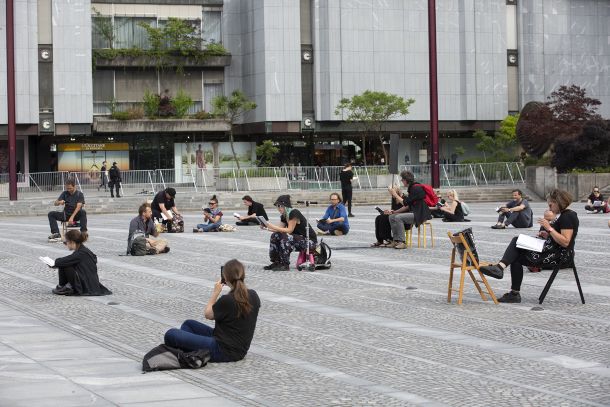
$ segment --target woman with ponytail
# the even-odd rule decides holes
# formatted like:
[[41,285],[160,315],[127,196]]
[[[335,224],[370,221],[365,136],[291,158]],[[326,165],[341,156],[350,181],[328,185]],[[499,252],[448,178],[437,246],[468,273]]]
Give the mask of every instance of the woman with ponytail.
[[65,235],[67,248],[74,252],[68,256],[56,259],[52,268],[58,268],[59,282],[56,288],[51,291],[58,295],[107,295],[113,293],[100,283],[97,272],[97,258],[95,254],[83,244],[87,239],[87,232],[83,232],[76,230],[69,230]]
[[[166,332],[164,340],[166,345],[186,351],[192,351],[206,349],[210,351],[210,362],[228,362],[242,360],[247,353],[254,334],[260,303],[260,299],[254,290],[248,289],[244,281],[245,277],[245,269],[242,263],[234,259],[227,262],[221,269],[221,279],[215,283],[212,295],[207,303],[204,313],[205,318],[215,321],[215,328],[194,320],[185,320],[180,329],[172,328]],[[223,285],[229,286],[231,290],[228,294],[220,296]]]

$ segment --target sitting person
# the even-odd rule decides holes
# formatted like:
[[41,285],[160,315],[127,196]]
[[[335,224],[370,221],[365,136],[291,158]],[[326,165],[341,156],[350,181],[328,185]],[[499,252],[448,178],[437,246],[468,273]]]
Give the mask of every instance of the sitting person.
[[317,223],[317,228],[325,234],[336,235],[338,236],[347,234],[349,231],[348,213],[346,208],[341,201],[341,196],[337,193],[332,193],[330,196],[331,203],[323,216]]
[[[554,212],[549,209],[545,211],[543,217],[551,224],[549,225],[553,225],[556,219]],[[536,237],[541,238],[546,240],[548,237],[548,232],[541,226],[538,233],[537,233]],[[533,266],[528,267],[528,268],[530,272],[540,272],[542,268],[534,266]]]
[[447,196],[447,201],[442,200],[437,204],[437,208],[431,211],[434,217],[439,217],[434,215],[435,212],[439,213],[445,222],[461,222],[465,221],[461,202],[459,200],[458,195],[456,190],[453,189],[448,191]]
[[83,244],[87,239],[87,233],[76,230],[70,230],[65,234],[67,248],[74,252],[66,257],[57,258],[54,262],[53,268],[58,268],[59,284],[51,291],[57,295],[90,295],[95,296],[113,294],[99,282],[97,266],[97,258],[95,254]]
[[389,220],[389,215],[394,211],[402,207],[402,204],[405,199],[400,190],[400,186],[392,186],[387,189],[392,197],[390,205],[391,205],[390,210],[382,210],[377,207],[380,213],[375,219],[375,229],[376,241],[370,245],[372,247],[389,247],[392,243],[392,232]]
[[505,206],[502,206],[497,209],[499,216],[496,224],[490,227],[493,229],[504,229],[511,225],[512,225],[516,228],[528,228],[533,226],[533,215],[532,210],[527,200],[523,198],[522,190],[516,189],[512,191],[513,200],[508,202]]
[[204,223],[198,224],[196,228],[192,232],[218,232],[220,227],[222,224],[222,218],[223,214],[218,205],[218,201],[215,194],[213,195],[209,202],[209,207],[203,209]]
[[[304,251],[309,247],[309,251],[313,251],[317,245],[317,238],[313,229],[299,210],[293,209],[291,204],[290,195],[280,195],[277,199],[274,204],[281,215],[281,225],[275,225],[269,222],[265,229],[273,232],[270,238],[269,256],[271,261],[270,265],[264,267],[265,270],[282,271],[289,271],[290,255],[293,250]],[[309,235],[309,241],[307,238],[307,232]],[[264,228],[262,224],[260,228]]]
[[521,303],[520,289],[523,277],[523,266],[534,266],[544,269],[568,263],[573,257],[575,240],[578,232],[579,220],[576,212],[568,208],[572,201],[572,195],[565,191],[556,189],[551,191],[547,200],[549,208],[554,214],[558,212],[559,216],[552,225],[550,221],[542,217],[538,222],[548,235],[541,253],[517,248],[516,244],[518,237],[513,238],[499,263],[480,267],[481,272],[495,278],[502,278],[504,269],[510,265],[511,275],[511,291],[503,295],[498,301],[506,303]]
[[413,173],[409,171],[404,170],[400,173],[401,181],[404,186],[408,188],[408,195],[403,201],[403,206],[399,209],[390,211],[389,221],[392,229],[392,237],[394,245],[389,246],[398,249],[404,249],[407,247],[405,241],[405,228],[409,228],[413,226],[417,227],[432,218],[429,208],[425,201],[426,194],[424,189],[419,183],[415,182]]
[[[234,259],[227,262],[221,270],[222,278],[215,283],[212,295],[205,308],[204,313],[205,318],[215,321],[215,328],[194,320],[185,320],[180,329],[172,328],[165,333],[164,342],[168,346],[180,349],[187,352],[199,350],[210,350],[210,362],[226,362],[239,361],[245,357],[252,341],[256,325],[260,304],[260,300],[255,290],[248,289],[244,281],[245,277],[245,269],[242,263]],[[224,284],[230,287],[230,293],[220,296]]]
[[[153,199],[151,204],[152,214],[153,218],[166,225],[173,217],[172,213],[169,212],[172,211],[175,215],[180,215],[180,213],[177,209],[174,199],[176,194],[176,190],[171,187],[157,193]],[[165,219],[161,216],[164,215]]]
[[604,198],[600,191],[599,186],[594,186],[592,192],[589,196],[587,201],[587,205],[584,208],[592,213],[604,213],[606,210],[607,204],[604,200]]
[[128,239],[127,254],[134,254],[132,247],[134,239],[138,234],[143,235],[146,240],[146,247],[149,254],[154,254],[167,253],[170,249],[167,245],[167,241],[163,239],[155,239],[151,238],[159,235],[152,218],[152,212],[151,205],[146,202],[139,206],[138,215],[130,221]]
[[249,195],[245,195],[242,199],[244,205],[249,208],[246,216],[240,216],[236,222],[236,225],[241,226],[260,225],[260,223],[256,216],[262,216],[265,220],[269,220],[268,216],[262,204],[254,201]]
[[68,179],[65,184],[65,189],[54,203],[54,206],[64,205],[64,211],[52,211],[48,213],[48,218],[51,231],[51,235],[47,238],[50,240],[60,239],[61,236],[57,222],[58,220],[66,222],[70,225],[80,222],[80,232],[87,232],[87,219],[86,212],[83,208],[85,201],[83,193],[77,190],[73,179]]

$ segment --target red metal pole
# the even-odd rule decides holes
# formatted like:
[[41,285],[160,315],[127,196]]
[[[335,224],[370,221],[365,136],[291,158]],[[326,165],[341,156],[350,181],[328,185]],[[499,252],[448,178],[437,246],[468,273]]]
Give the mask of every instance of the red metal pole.
[[7,61],[7,95],[8,117],[8,137],[9,159],[9,199],[13,201],[17,200],[17,185],[16,162],[16,127],[15,104],[15,78],[14,55],[14,23],[13,0],[6,0],[6,39]]
[[428,0],[428,28],[429,50],[429,81],[430,103],[430,124],[431,146],[431,164],[432,186],[436,188],[440,187],[439,151],[438,126],[438,99],[437,76],[437,60],[436,37],[436,15],[435,0]]

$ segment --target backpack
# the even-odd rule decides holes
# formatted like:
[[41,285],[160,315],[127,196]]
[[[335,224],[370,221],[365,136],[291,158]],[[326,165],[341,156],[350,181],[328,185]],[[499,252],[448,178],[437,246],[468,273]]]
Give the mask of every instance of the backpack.
[[321,239],[320,244],[316,248],[313,253],[314,257],[315,267],[316,270],[321,269],[330,269],[331,265],[330,259],[332,254],[331,248]]
[[[479,262],[479,258],[473,233],[472,228],[468,228],[454,234],[453,236],[457,236],[462,233],[466,242],[470,248],[472,252],[473,256],[477,262]],[[465,254],[465,247],[460,243],[456,247],[462,259]],[[467,265],[473,265],[469,257],[467,260]]]
[[189,352],[187,352],[161,344],[152,349],[144,356],[142,364],[142,370],[146,372],[177,369],[186,368],[195,369],[203,367],[207,364],[211,357],[209,350],[205,349]]
[[428,207],[432,207],[436,206],[439,200],[432,186],[425,184],[416,184],[418,185],[424,189],[425,195],[424,201],[425,203]]
[[146,246],[146,239],[144,235],[145,234],[137,233],[132,237],[129,254],[133,256],[143,256],[149,254]]
[[166,225],[167,227],[167,232],[170,233],[183,233],[184,231],[184,223],[183,219],[180,215],[176,215],[174,214],[172,219],[167,221]]
[[469,207],[465,202],[460,202],[462,210],[462,211],[465,217],[471,213],[471,211]]

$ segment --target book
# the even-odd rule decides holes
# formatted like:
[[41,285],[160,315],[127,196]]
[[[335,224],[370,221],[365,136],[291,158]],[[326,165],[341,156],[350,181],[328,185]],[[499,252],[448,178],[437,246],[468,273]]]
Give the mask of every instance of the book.
[[239,219],[241,216],[239,213],[235,212],[233,214],[234,217]]
[[262,225],[266,227],[268,226],[269,222],[262,216],[257,216],[257,218]]
[[545,240],[530,236],[522,234],[520,234],[515,245],[519,248],[537,252],[542,252],[544,246]]
[[44,257],[39,257],[39,258],[42,262],[46,264],[50,267],[54,267],[55,263],[56,262],[52,259],[46,256]]
[[598,207],[602,206],[602,201],[593,201],[593,205],[594,207]]

